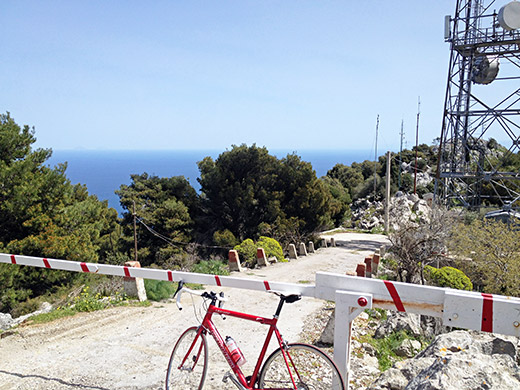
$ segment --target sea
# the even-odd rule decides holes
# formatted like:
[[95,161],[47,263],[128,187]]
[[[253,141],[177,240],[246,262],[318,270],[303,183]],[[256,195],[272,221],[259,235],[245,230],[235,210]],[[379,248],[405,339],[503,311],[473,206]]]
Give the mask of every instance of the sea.
[[[123,184],[127,185],[131,184],[130,174],[147,174],[162,177],[184,176],[196,190],[200,191],[200,186],[197,180],[199,173],[197,162],[208,156],[216,159],[224,151],[220,150],[162,150],[158,151],[130,150],[54,150],[51,158],[45,163],[52,168],[61,163],[67,163],[66,176],[73,184],[80,183],[86,185],[89,193],[95,195],[101,200],[107,200],[109,206],[115,208],[121,215],[123,211],[120,205],[119,198],[115,193]],[[318,177],[324,176],[334,166],[338,163],[349,165],[353,162],[360,162],[374,159],[373,151],[367,150],[304,150],[300,151],[284,150],[269,150],[270,154],[282,159],[288,154],[296,153],[304,161],[310,162]]]

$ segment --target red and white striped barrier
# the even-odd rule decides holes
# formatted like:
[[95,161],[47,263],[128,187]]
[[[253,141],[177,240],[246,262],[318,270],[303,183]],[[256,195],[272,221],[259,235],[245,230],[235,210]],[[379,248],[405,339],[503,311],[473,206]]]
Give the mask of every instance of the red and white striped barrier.
[[262,291],[267,291],[271,290],[288,293],[297,293],[303,296],[311,297],[315,296],[314,292],[315,286],[290,283],[285,283],[262,280],[239,278],[227,276],[211,275],[176,271],[142,268],[91,263],[24,256],[4,254],[0,254],[0,263],[23,265],[50,269],[118,276],[158,280],[174,282],[182,280],[188,283],[192,283]]
[[90,263],[4,254],[0,254],[0,263],[14,264],[69,271],[169,281],[173,282],[182,280],[185,282],[262,291],[271,290],[288,293],[298,293],[304,296],[336,301],[334,348],[334,360],[344,373],[348,386],[348,372],[351,325],[356,316],[364,309],[374,307],[405,312],[434,316],[443,318],[444,325],[488,332],[493,332],[520,337],[520,299],[495,295],[388,281],[320,272],[316,273],[316,285],[307,285],[241,278],[174,271]]
[[427,315],[443,318],[444,325],[454,327],[511,335],[520,337],[520,298],[507,297],[496,295],[428,286],[340,275],[328,273],[317,273],[315,297],[333,301],[337,291],[354,291],[371,295],[374,307],[403,312]]

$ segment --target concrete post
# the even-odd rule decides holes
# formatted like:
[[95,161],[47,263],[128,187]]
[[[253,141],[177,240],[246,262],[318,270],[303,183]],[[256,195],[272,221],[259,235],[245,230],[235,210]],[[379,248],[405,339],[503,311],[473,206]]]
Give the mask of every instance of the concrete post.
[[360,262],[357,266],[356,271],[356,275],[359,277],[365,277],[366,271],[366,265],[361,263]]
[[297,259],[298,257],[295,245],[294,244],[290,244],[289,247],[289,259]]
[[311,241],[309,241],[308,246],[308,253],[315,253],[314,243]]
[[383,257],[385,256],[386,252],[386,246],[384,245],[383,244],[380,248],[380,256]]
[[335,240],[332,236],[330,242],[331,243],[331,247],[336,247],[336,245]]
[[242,266],[241,268],[238,252],[235,250],[230,250],[228,254],[228,263],[229,271],[231,272],[235,271],[240,272],[242,272]]
[[307,252],[305,244],[302,241],[299,245],[299,249],[298,254],[301,256],[307,256]]
[[321,241],[321,245],[323,248],[327,248],[327,240],[324,238],[323,237]]
[[376,276],[378,271],[378,268],[380,260],[380,256],[377,250],[376,252],[372,258],[372,272],[374,276]]
[[269,264],[269,263],[266,256],[264,248],[257,248],[257,262],[259,266],[268,266]]
[[[147,300],[147,296],[143,278],[124,277],[124,290],[126,294],[131,297],[136,297],[142,302]],[[137,261],[128,261],[130,262],[125,262],[124,266],[131,267],[140,268],[140,263]]]
[[372,257],[370,256],[366,256],[364,262],[366,266],[366,277],[368,278],[372,278]]

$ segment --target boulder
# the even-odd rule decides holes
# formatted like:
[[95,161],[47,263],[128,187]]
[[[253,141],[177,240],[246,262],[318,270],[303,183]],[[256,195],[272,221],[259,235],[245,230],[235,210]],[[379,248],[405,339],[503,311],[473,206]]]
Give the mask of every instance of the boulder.
[[388,316],[386,321],[381,322],[380,326],[376,330],[374,337],[377,338],[383,338],[394,332],[405,331],[409,334],[417,337],[422,334],[421,327],[420,319],[419,315],[414,314],[406,313],[395,312],[389,311]]
[[486,389],[515,390],[520,388],[520,370],[516,362],[518,338],[484,333],[461,331],[455,331],[437,336],[433,343],[426,349],[414,358],[399,362],[380,376],[368,389],[375,390],[465,390]]
[[13,319],[11,315],[7,313],[0,313],[0,330],[5,330],[9,329],[12,325],[13,323]]
[[401,344],[395,351],[395,355],[402,357],[409,357],[407,358],[413,357],[417,354],[416,353],[422,349],[422,345],[419,341],[411,339],[405,339]]
[[441,318],[424,315],[421,315],[420,318],[422,333],[425,338],[429,340],[434,339],[434,337],[440,334],[447,333],[451,331],[451,327],[444,326]]

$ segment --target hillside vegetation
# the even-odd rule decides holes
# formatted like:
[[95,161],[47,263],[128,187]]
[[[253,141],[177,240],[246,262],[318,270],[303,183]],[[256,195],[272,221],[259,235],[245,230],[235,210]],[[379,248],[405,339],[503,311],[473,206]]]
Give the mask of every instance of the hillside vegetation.
[[[276,240],[284,247],[290,243],[312,239],[314,233],[339,226],[351,227],[351,210],[359,200],[368,197],[379,201],[383,197],[386,156],[381,156],[377,162],[367,161],[350,165],[336,164],[323,178],[318,178],[311,164],[292,153],[280,159],[270,154],[265,147],[239,145],[223,152],[215,160],[208,156],[198,163],[200,194],[181,176],[159,177],[143,172],[134,172],[129,185],[121,185],[117,193],[124,211],[121,219],[107,203],[90,194],[84,185],[71,183],[66,174],[67,162],[51,168],[46,163],[53,150],[32,148],[36,140],[34,128],[20,125],[8,113],[0,115],[0,252],[80,261],[121,264],[134,258],[134,206],[137,229],[138,258],[143,266],[188,270],[204,270],[207,264],[216,269],[215,263],[224,258],[229,250],[248,239],[257,242],[262,237]],[[83,283],[85,276],[80,274],[0,264],[0,311],[12,312],[20,302],[28,302],[44,294],[55,293],[69,286]],[[404,151],[391,161],[391,193],[413,191],[413,165],[416,149]],[[435,146],[420,145],[417,149],[420,180],[416,191],[421,194],[433,191],[432,172],[436,164],[437,154]],[[520,157],[511,160],[512,169],[520,169]],[[374,194],[374,171],[377,189]],[[201,259],[212,261],[201,264]]]

